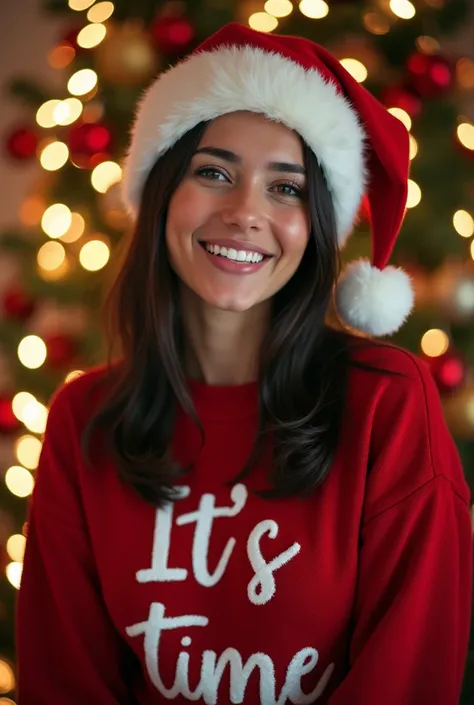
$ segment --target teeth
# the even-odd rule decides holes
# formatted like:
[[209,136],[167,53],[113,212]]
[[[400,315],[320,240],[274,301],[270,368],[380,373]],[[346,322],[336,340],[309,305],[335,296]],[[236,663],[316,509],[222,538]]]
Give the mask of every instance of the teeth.
[[233,261],[258,263],[262,261],[264,257],[262,254],[256,252],[241,250],[237,251],[236,249],[231,248],[219,247],[218,245],[206,244],[206,250],[212,254],[224,257]]

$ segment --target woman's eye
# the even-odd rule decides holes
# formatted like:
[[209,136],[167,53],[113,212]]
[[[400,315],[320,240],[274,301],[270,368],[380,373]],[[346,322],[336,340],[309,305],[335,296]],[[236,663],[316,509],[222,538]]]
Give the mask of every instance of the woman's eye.
[[225,181],[226,179],[225,175],[219,170],[215,168],[211,167],[201,167],[196,170],[195,173],[198,176],[214,181]]
[[278,193],[285,196],[300,198],[303,196],[302,189],[299,185],[291,183],[282,183],[275,186]]

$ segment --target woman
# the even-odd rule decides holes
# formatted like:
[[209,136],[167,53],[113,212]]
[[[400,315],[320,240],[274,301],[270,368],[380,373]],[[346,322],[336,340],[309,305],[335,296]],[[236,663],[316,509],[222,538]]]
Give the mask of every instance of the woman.
[[112,297],[122,355],[107,369],[94,370],[59,391],[52,405],[32,503],[18,612],[19,705],[149,705],[166,702],[360,705],[454,705],[458,702],[467,647],[471,577],[469,494],[433,383],[415,356],[389,345],[330,329],[324,322],[338,274],[338,257],[366,190],[373,224],[373,261],[354,264],[338,286],[337,307],[354,328],[381,335],[399,327],[412,305],[411,288],[403,271],[385,267],[403,216],[407,187],[408,139],[405,130],[325,50],[303,39],[263,35],[232,24],[222,29],[185,61],[157,79],[140,104],[125,169],[124,192],[136,221],[135,233]]

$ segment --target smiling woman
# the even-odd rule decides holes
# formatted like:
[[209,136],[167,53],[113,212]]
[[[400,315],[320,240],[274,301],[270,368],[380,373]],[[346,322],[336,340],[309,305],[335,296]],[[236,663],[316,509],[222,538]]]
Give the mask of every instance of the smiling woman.
[[[136,223],[111,299],[111,362],[60,389],[52,404],[32,501],[18,612],[19,705],[161,705],[166,701],[203,704],[454,705],[458,703],[469,629],[472,542],[468,491],[457,454],[444,422],[439,397],[427,370],[408,352],[362,335],[395,331],[411,309],[412,295],[407,275],[387,264],[405,209],[409,158],[407,132],[326,50],[306,40],[264,35],[234,24],[224,28],[184,61],[157,78],[140,102],[124,173],[124,193]],[[373,261],[356,263],[339,280],[339,251],[349,236],[364,192],[371,207]],[[334,293],[340,314],[361,332],[328,325],[327,313]]]

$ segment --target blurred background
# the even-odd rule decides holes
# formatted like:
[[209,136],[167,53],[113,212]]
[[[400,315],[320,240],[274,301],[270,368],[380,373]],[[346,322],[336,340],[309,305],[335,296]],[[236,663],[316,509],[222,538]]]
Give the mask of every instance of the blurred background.
[[[121,162],[136,99],[150,80],[223,24],[234,19],[262,31],[304,35],[328,47],[410,130],[412,167],[406,218],[394,259],[411,273],[416,289],[416,312],[393,340],[419,354],[431,370],[442,397],[446,418],[460,451],[469,485],[474,487],[474,0],[146,0],[2,0],[0,34],[0,655],[0,705],[13,705],[15,682],[14,607],[20,581],[27,525],[26,506],[32,491],[51,394],[59,386],[103,359],[100,306],[120,245],[131,227],[120,201]],[[343,257],[349,259],[370,254],[369,216],[362,206],[357,231]],[[474,646],[472,642],[466,672],[462,705],[474,704]]]

